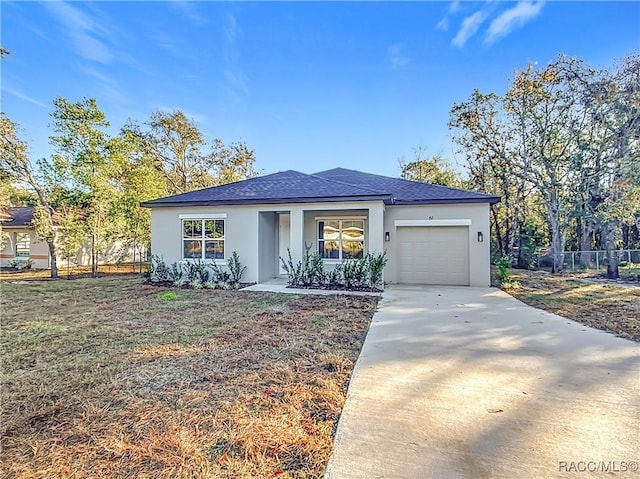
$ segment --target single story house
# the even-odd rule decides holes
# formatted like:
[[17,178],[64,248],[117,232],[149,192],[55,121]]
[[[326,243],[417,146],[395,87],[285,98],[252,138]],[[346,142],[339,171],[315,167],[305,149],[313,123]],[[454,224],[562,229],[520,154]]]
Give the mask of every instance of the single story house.
[[26,262],[31,261],[34,268],[39,269],[45,269],[49,268],[49,250],[46,242],[36,237],[33,231],[31,224],[35,207],[11,207],[5,209],[0,212],[0,226],[4,237],[0,243],[3,247],[0,251],[0,267],[7,267],[18,262]]
[[[32,224],[35,207],[11,207],[0,210],[0,233],[3,237],[0,242],[0,267],[8,267],[18,264],[31,262],[31,267],[35,269],[50,269],[51,260],[47,243],[35,234]],[[104,253],[100,255],[100,264],[108,264],[120,261],[128,262],[133,260],[133,251],[120,242],[112,242]],[[75,265],[84,266],[91,264],[90,241],[87,240],[79,249],[76,256],[71,263]],[[57,261],[58,267],[67,266],[66,261],[58,255]],[[55,212],[53,218],[55,227],[57,218]]]
[[284,274],[280,258],[286,258],[289,250],[294,261],[302,259],[306,246],[321,254],[328,268],[344,260],[361,257],[365,252],[387,252],[388,261],[383,278],[388,283],[488,286],[490,281],[489,206],[500,201],[499,197],[481,193],[382,176],[341,168],[311,174],[306,174],[291,170],[153,200],[141,205],[152,209],[151,253],[162,257],[168,263],[200,260],[223,265],[234,250],[247,268],[243,281],[263,283]]

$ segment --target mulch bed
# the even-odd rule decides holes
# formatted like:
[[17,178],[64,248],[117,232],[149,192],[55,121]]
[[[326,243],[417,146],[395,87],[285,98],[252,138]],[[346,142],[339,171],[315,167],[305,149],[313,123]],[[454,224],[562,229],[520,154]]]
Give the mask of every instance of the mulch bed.
[[342,285],[312,285],[288,285],[287,288],[298,289],[318,290],[333,291],[339,291],[362,292],[382,293],[384,291],[382,289],[370,287],[359,287],[357,286],[349,287]]

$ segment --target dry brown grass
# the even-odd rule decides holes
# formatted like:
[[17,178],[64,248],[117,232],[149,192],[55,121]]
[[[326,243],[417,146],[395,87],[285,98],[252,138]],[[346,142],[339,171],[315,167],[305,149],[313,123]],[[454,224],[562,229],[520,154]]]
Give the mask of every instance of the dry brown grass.
[[303,296],[235,291],[179,290],[174,300],[161,299],[160,294],[171,289],[146,285],[137,277],[108,277],[102,278],[1,285],[2,328],[0,333],[2,396],[0,415],[2,478],[321,478],[332,447],[332,436],[344,401],[348,381],[378,299],[370,297],[342,296]]
[[604,330],[625,338],[640,342],[640,289],[633,289],[605,284],[593,284],[569,277],[560,276],[538,271],[514,270],[513,278],[520,286],[504,289],[511,295],[524,302],[533,306],[579,322],[588,326]]

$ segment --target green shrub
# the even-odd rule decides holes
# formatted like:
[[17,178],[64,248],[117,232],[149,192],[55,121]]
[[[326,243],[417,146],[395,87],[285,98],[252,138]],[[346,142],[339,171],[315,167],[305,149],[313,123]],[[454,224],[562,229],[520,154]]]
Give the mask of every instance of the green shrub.
[[387,263],[386,252],[382,253],[378,253],[374,254],[370,253],[367,253],[367,259],[369,270],[369,284],[371,287],[378,288],[383,286],[382,284],[383,270]]
[[179,263],[175,262],[171,264],[170,268],[168,268],[168,278],[172,281],[176,281],[182,278],[184,273],[182,266]]
[[306,285],[321,285],[325,283],[326,279],[326,273],[324,269],[324,260],[321,255],[317,252],[310,254],[311,246],[305,245],[305,252],[303,260],[303,283]]
[[210,266],[212,270],[213,275],[212,279],[216,284],[219,287],[223,289],[229,289],[228,286],[231,282],[231,273],[221,268],[217,264],[213,263]]
[[304,273],[303,264],[301,260],[296,263],[293,262],[291,254],[289,247],[287,250],[288,258],[287,260],[281,257],[280,258],[283,267],[288,277],[288,284],[291,286],[299,286],[303,284],[303,279]]
[[344,281],[344,285],[348,288],[354,288],[366,286],[369,279],[369,267],[367,255],[365,255],[361,258],[347,260],[343,262],[342,267]]
[[186,262],[186,270],[188,281],[191,282],[198,280],[203,283],[209,280],[209,273],[207,264],[199,260],[191,262],[193,261]]
[[343,268],[342,264],[337,264],[334,268],[326,273],[326,277],[325,281],[328,286],[333,287],[341,285],[343,281]]
[[496,269],[496,281],[502,286],[512,281],[512,277],[513,273],[511,269],[511,261],[509,256],[505,255],[495,261]]
[[246,266],[242,266],[237,252],[233,251],[230,258],[226,261],[229,269],[230,275],[230,280],[233,285],[237,286],[241,281],[242,276],[247,268]]
[[169,268],[162,257],[158,255],[152,255],[147,271],[145,275],[147,281],[152,282],[163,282],[172,281],[171,273]]

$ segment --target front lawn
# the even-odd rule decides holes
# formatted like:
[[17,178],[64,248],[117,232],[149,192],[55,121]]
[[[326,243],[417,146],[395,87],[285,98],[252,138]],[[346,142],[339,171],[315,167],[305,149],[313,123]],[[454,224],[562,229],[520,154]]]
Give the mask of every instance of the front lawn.
[[516,287],[503,288],[512,296],[530,305],[576,321],[588,326],[604,330],[625,338],[640,342],[640,289],[588,282],[569,276],[561,276],[539,271],[513,270],[513,283]]
[[315,478],[323,475],[351,373],[378,298],[357,296],[305,296],[237,291],[177,290],[146,285],[138,276],[52,281],[37,281],[19,284],[1,282],[0,379],[2,384],[0,418],[2,477],[13,478]]

